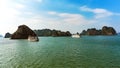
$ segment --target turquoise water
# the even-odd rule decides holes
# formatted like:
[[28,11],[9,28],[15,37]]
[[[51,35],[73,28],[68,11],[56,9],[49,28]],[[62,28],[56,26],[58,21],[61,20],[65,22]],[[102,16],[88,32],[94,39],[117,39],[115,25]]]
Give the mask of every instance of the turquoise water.
[[120,36],[84,36],[80,38],[62,37],[40,37],[39,36],[40,40],[39,42],[30,42],[26,40],[12,40],[8,39],[0,38],[0,68],[120,68]]

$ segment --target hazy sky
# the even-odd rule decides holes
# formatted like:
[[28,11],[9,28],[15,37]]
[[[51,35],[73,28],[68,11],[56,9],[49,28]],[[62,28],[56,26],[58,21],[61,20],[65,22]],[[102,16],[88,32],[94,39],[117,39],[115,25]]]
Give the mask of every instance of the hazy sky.
[[90,28],[95,28],[99,29],[103,27],[104,25],[113,27],[118,31],[116,32],[120,32],[120,0],[0,0],[0,34],[4,34],[3,35],[7,32],[11,32],[12,33],[16,30],[18,26],[24,24],[28,25],[31,29],[45,29],[43,28],[55,29],[64,31],[68,31],[67,30],[73,33],[76,32],[80,32],[85,29]]

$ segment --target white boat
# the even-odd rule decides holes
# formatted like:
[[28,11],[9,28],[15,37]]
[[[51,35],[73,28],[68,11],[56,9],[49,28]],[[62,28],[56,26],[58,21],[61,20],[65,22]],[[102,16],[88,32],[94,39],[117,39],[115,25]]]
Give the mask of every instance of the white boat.
[[34,42],[39,41],[38,37],[36,36],[29,36],[28,39],[28,41],[30,41]]
[[75,38],[80,38],[80,35],[76,34],[73,34],[72,37]]

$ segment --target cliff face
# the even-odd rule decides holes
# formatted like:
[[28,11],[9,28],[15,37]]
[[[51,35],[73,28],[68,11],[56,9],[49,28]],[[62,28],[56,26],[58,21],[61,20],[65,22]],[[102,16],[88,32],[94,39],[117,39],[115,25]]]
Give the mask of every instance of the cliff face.
[[94,28],[90,29],[87,30],[87,35],[100,35],[101,34],[101,30],[97,30]]
[[109,27],[105,26],[102,28],[102,35],[113,35],[117,34],[114,28],[113,27]]
[[31,30],[28,26],[24,25],[20,25],[19,27],[18,25],[18,28],[16,32],[15,32],[11,35],[11,39],[28,39],[29,36],[37,37],[38,36],[34,33],[35,32]]
[[114,28],[113,27],[109,27],[105,26],[100,30],[98,30],[94,28],[88,29],[87,31],[83,30],[81,34],[82,35],[116,35],[117,34]]
[[12,35],[8,32],[7,32],[4,37],[5,38],[10,38],[11,36]]
[[55,36],[53,37],[60,36],[71,36],[71,33],[68,31],[64,32],[59,30],[53,30],[47,29],[44,29],[40,30],[34,30],[35,33],[39,36]]

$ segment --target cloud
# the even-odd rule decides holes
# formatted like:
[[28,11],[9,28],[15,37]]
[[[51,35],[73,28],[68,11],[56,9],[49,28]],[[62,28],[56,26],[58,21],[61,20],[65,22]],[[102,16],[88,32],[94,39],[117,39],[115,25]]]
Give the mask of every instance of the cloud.
[[48,14],[52,15],[56,15],[57,13],[53,11],[49,11]]
[[[12,1],[6,0],[0,0],[0,32],[2,32],[2,34],[3,34],[8,31],[10,31],[8,32],[14,31],[15,28],[13,27],[17,24],[21,22],[19,22],[21,18],[22,17],[18,17],[21,15],[22,15],[22,14],[21,10],[18,9],[22,9],[25,7],[21,4],[17,4],[19,3],[14,2],[11,0]],[[12,26],[12,27],[11,28],[11,26]],[[3,31],[3,29],[4,29],[4,30]]]
[[35,2],[39,2],[40,3],[44,1],[42,0],[20,0],[19,2],[25,3],[29,2],[33,2],[31,3]]
[[22,9],[25,8],[25,5],[18,3],[14,6],[18,9]]
[[44,0],[35,0],[38,2],[42,2]]
[[81,14],[77,14],[65,13],[59,13],[52,11],[51,13],[51,11],[47,13],[50,15],[56,16],[56,18],[59,18],[61,22],[67,23],[75,25],[81,25],[86,24],[95,23],[95,20],[90,20],[86,18],[82,15]]
[[25,20],[24,23],[31,24],[35,24],[44,23],[44,19],[45,21],[44,17],[40,16],[34,16],[30,18],[26,18],[26,22]]
[[87,21],[82,15],[78,14],[72,14],[66,13],[62,13],[58,15],[62,18],[63,18],[63,21],[67,23],[80,24],[84,24],[82,23],[86,24],[89,23]]
[[34,13],[32,12],[24,12],[24,14],[29,15],[34,15]]
[[94,9],[86,7],[88,6],[83,6],[81,7],[80,8],[81,11],[91,12],[95,14],[95,18],[97,19],[109,17],[115,14],[105,9],[100,8],[96,8]]
[[19,15],[21,14],[21,12],[13,8],[9,8],[9,7],[4,6],[0,8],[1,9],[0,12],[0,22],[4,22],[3,23],[10,21],[9,22],[13,20]]

